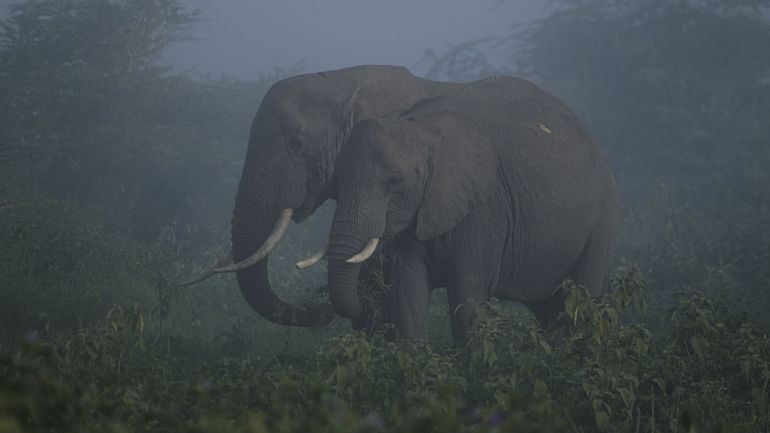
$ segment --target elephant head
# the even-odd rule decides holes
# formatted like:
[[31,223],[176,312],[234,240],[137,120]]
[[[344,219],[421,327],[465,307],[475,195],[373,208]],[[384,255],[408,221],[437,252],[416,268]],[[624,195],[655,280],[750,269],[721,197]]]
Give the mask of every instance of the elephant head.
[[337,144],[351,127],[352,110],[348,105],[355,96],[351,94],[347,100],[332,100],[322,104],[308,102],[306,93],[297,91],[296,86],[289,82],[281,82],[271,88],[264,98],[252,125],[247,153],[236,197],[232,221],[232,254],[235,264],[218,270],[236,271],[238,283],[245,298],[251,307],[265,318],[279,324],[314,327],[326,324],[334,317],[328,305],[300,308],[282,301],[274,293],[271,287],[268,272],[269,253],[277,244],[291,219],[301,221],[321,205],[328,195],[327,187],[331,172],[322,162],[324,152],[335,152]]
[[410,105],[425,94],[420,81],[403,68],[386,66],[363,66],[322,73],[300,75],[279,81],[271,87],[263,99],[251,127],[247,152],[233,210],[231,261],[222,260],[214,268],[188,283],[197,282],[217,272],[237,272],[238,283],[245,298],[251,307],[266,319],[279,324],[311,327],[322,326],[333,319],[334,314],[329,304],[301,307],[282,301],[272,290],[268,273],[269,253],[278,243],[290,220],[300,222],[315,211],[327,198],[333,197],[330,184],[337,153],[358,120],[382,115]]
[[329,292],[336,313],[345,317],[357,317],[361,308],[356,287],[360,265],[375,249],[380,238],[394,236],[405,231],[413,231],[418,240],[427,241],[446,233],[466,217],[475,206],[485,200],[495,190],[498,162],[496,153],[490,142],[473,123],[452,112],[441,112],[415,117],[389,118],[363,121],[356,126],[336,162],[337,204],[329,240],[328,261]]

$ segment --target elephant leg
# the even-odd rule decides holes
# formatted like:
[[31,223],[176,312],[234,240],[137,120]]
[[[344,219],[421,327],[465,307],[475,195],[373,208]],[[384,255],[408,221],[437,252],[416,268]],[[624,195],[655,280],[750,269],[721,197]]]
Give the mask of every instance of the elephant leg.
[[557,326],[560,313],[564,312],[565,304],[565,297],[561,290],[559,290],[548,299],[536,301],[524,301],[522,302],[534,315],[544,330],[550,330]]
[[389,299],[389,314],[395,326],[399,338],[410,339],[424,339],[427,335],[427,318],[432,285],[423,247],[420,242],[415,239],[397,239],[396,244],[396,251],[391,275],[392,281]]
[[[455,263],[451,272],[452,278],[448,281],[447,288],[450,322],[454,343],[462,343],[466,341],[474,325],[480,305],[489,299],[492,287],[496,286],[496,278],[489,280],[488,276],[478,270],[478,266],[474,266],[474,263],[484,263],[480,260],[471,260],[467,262]],[[470,258],[475,255],[469,254]]]
[[466,341],[472,329],[476,319],[478,309],[485,300],[481,293],[469,296],[470,290],[464,288],[454,287],[448,287],[448,294],[450,322],[453,339],[454,343],[462,343]]
[[[600,236],[590,236],[581,254],[569,271],[562,279],[572,278],[575,283],[588,289],[593,296],[600,296],[606,292],[608,284],[609,238],[605,235]],[[566,294],[559,290],[548,298],[543,300],[521,302],[532,311],[544,330],[551,331],[557,331],[562,328],[566,319],[566,315],[561,315],[564,311],[565,307],[564,303]]]
[[[460,229],[453,231],[453,244],[449,247],[451,254],[445,264],[447,277],[446,284],[448,298],[450,323],[454,342],[462,344],[467,340],[475,324],[478,311],[482,304],[490,299],[498,286],[504,245],[506,221],[505,216],[482,214],[477,217],[472,216],[466,219],[466,225]],[[486,229],[490,221],[495,221],[494,230]]]
[[606,293],[609,285],[609,264],[610,240],[605,230],[600,230],[598,234],[591,235],[588,240],[579,258],[573,265],[567,278],[572,278],[576,284],[586,287],[592,296],[601,296]]

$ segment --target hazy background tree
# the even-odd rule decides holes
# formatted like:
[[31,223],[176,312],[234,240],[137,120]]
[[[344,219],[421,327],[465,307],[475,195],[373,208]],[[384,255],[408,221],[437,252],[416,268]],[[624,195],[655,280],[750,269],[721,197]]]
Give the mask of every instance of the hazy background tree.
[[249,83],[174,73],[157,62],[162,51],[171,43],[186,39],[187,30],[199,19],[199,12],[186,10],[177,0],[66,0],[21,2],[11,6],[0,33],[0,181],[0,202],[14,204],[0,215],[0,268],[1,324],[12,329],[39,327],[48,323],[75,324],[93,317],[116,302],[156,303],[157,284],[148,283],[155,272],[172,272],[184,263],[211,260],[203,251],[225,247],[232,200],[242,162],[251,117],[264,91],[275,80],[292,71],[279,70]]

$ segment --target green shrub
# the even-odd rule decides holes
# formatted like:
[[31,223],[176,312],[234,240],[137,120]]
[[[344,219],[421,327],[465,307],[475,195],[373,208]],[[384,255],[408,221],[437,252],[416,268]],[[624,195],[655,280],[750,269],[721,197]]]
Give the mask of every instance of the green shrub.
[[24,339],[17,354],[0,354],[0,425],[8,431],[64,431],[319,432],[448,432],[575,432],[699,431],[758,432],[770,427],[768,395],[770,339],[755,323],[696,291],[680,292],[669,315],[670,330],[655,337],[641,325],[624,325],[620,318],[627,305],[643,305],[644,284],[637,270],[623,268],[614,279],[614,292],[603,299],[592,299],[583,288],[566,281],[565,332],[546,336],[529,316],[491,302],[480,311],[479,322],[466,345],[437,350],[425,342],[391,342],[379,335],[368,339],[358,332],[337,336],[308,351],[223,359],[211,365],[191,362],[167,345],[158,343],[147,312],[137,307],[112,309],[103,320],[75,332],[31,334]]
[[4,247],[0,249],[0,290],[0,326],[12,330],[41,329],[50,323],[60,327],[72,327],[99,318],[113,303],[128,303],[148,300],[140,298],[140,294],[126,289],[136,283],[146,259],[131,242],[119,236],[108,234],[98,213],[80,209],[69,203],[42,195],[20,196],[6,218],[0,218],[0,242]]

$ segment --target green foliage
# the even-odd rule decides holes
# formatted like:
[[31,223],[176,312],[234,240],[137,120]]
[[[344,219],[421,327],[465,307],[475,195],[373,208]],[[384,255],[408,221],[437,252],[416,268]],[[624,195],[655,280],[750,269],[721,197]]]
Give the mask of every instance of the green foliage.
[[624,325],[616,320],[630,298],[642,299],[643,284],[634,270],[624,270],[615,278],[615,294],[593,300],[582,287],[564,283],[568,296],[564,334],[549,340],[531,318],[491,302],[480,312],[478,325],[467,345],[437,351],[425,342],[389,342],[379,335],[369,339],[358,333],[337,336],[310,351],[244,359],[224,359],[213,365],[180,363],[179,353],[156,343],[147,313],[136,307],[112,309],[103,320],[75,332],[26,335],[17,353],[0,354],[0,425],[8,431],[66,431],[321,432],[435,431],[490,432],[516,431],[539,432],[708,431],[741,432],[762,431],[770,426],[770,403],[768,397],[770,338],[752,322],[696,291],[681,292],[670,315],[671,334],[654,338],[642,325]]
[[[11,6],[0,22],[0,245],[0,298],[0,338],[51,325],[61,329],[91,322],[115,305],[150,305],[152,325],[164,328],[167,337],[175,327],[200,335],[199,351],[232,343],[236,338],[221,337],[223,329],[239,329],[253,341],[256,326],[241,326],[254,317],[237,292],[220,280],[183,293],[169,280],[189,275],[216,259],[228,238],[230,213],[248,135],[249,125],[261,97],[271,83],[291,71],[279,71],[247,83],[172,73],[158,62],[158,55],[171,42],[186,39],[186,31],[199,17],[199,12],[187,10],[176,0],[133,1],[59,0],[55,1],[22,1]],[[263,335],[275,330],[260,329]]]
[[264,91],[286,71],[260,77],[254,82],[243,83],[225,78],[215,80],[172,73],[158,62],[159,54],[172,42],[187,39],[186,31],[199,17],[199,12],[186,10],[177,0],[128,0],[122,1],[68,0],[64,1],[24,1],[12,6],[0,29],[0,113],[0,165],[3,177],[12,187],[46,193],[81,206],[97,208],[108,222],[108,229],[144,243],[168,242],[169,238],[182,244],[206,245],[223,240],[252,116]]
[[186,12],[173,0],[134,1],[67,0],[63,1],[25,1],[10,5],[8,17],[2,22],[0,37],[0,62],[3,66],[0,83],[4,96],[2,100],[4,145],[14,154],[33,155],[39,158],[60,158],[61,163],[82,164],[82,147],[71,142],[90,130],[86,125],[116,123],[125,113],[126,100],[135,99],[147,82],[160,79],[163,71],[154,62],[169,42],[184,39],[184,30],[197,19],[198,12]]
[[134,275],[141,272],[141,266],[146,260],[138,250],[119,237],[105,233],[102,220],[96,215],[85,212],[66,202],[43,196],[28,197],[20,199],[8,213],[12,218],[0,218],[0,244],[14,247],[0,249],[0,296],[4,300],[0,305],[0,323],[19,329],[40,329],[51,323],[61,326],[70,327],[97,319],[106,311],[102,307],[120,303],[143,300],[110,289],[117,280],[129,285],[135,283]]

